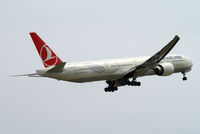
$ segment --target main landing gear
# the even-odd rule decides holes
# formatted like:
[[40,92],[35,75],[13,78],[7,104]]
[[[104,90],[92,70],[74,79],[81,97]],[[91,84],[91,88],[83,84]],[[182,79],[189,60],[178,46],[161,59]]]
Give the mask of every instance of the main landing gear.
[[132,81],[130,83],[130,81],[126,84],[129,86],[141,86],[141,82],[135,81],[136,80]]
[[128,79],[121,79],[119,80],[118,80],[114,81],[116,80],[112,81],[106,81],[106,82],[108,85],[109,86],[104,89],[106,93],[107,92],[113,92],[118,90],[118,86],[122,86],[126,85],[131,86],[141,86],[141,82],[136,81],[136,79],[134,79],[131,81]]
[[113,92],[118,90],[118,88],[116,87],[107,87],[103,90],[105,90],[105,92]]
[[182,80],[185,81],[187,80],[186,73],[184,72],[182,72],[183,76]]
[[118,90],[117,86],[116,88],[115,85],[115,81],[106,81],[106,82],[108,85],[109,86],[104,89],[106,93],[107,92],[113,92]]

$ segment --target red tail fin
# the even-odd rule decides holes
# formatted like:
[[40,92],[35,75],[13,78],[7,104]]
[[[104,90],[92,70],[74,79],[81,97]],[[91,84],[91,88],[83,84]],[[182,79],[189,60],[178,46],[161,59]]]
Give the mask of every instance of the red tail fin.
[[62,63],[62,60],[57,56],[56,55],[46,44],[37,34],[38,33],[32,32],[31,31],[30,35],[32,39],[39,54],[42,60],[45,67],[53,66],[53,65],[55,66],[59,64],[60,63]]

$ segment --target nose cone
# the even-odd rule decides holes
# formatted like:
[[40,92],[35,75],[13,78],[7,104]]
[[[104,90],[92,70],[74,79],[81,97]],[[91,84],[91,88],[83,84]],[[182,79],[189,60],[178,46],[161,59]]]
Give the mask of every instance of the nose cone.
[[190,68],[193,66],[192,60],[189,58],[188,59],[188,64]]
[[191,59],[189,57],[185,57],[187,63],[187,67],[190,68],[192,68],[193,64]]

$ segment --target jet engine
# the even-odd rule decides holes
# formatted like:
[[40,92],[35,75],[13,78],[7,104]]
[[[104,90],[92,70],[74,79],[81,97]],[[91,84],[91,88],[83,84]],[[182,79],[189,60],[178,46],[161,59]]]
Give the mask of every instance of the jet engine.
[[166,63],[161,63],[154,68],[155,75],[156,74],[160,76],[167,76],[172,74],[173,72],[174,74],[174,68],[173,64],[172,64],[168,62],[164,62]]

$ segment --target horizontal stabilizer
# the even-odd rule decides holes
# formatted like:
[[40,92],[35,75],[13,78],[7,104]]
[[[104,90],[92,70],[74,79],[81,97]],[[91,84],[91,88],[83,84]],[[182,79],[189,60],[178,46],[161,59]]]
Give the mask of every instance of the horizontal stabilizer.
[[14,75],[8,76],[11,77],[18,77],[22,76],[35,77],[42,77],[40,76],[36,73],[31,73],[33,74],[26,74]]
[[47,71],[48,72],[52,73],[56,72],[60,72],[63,71],[64,65],[65,67],[66,62],[63,62],[61,63]]

